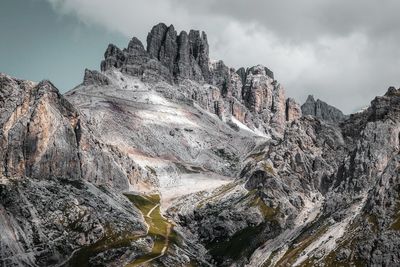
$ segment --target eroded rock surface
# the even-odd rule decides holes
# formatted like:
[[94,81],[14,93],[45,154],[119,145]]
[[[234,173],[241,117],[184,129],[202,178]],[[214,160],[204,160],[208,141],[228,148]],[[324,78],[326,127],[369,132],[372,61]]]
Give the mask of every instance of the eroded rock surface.
[[[182,92],[187,99],[192,99],[205,108],[216,114],[222,119],[233,116],[239,121],[252,129],[256,129],[266,134],[282,134],[287,118],[293,115],[286,115],[286,99],[283,87],[274,80],[273,72],[264,66],[259,65],[246,69],[242,68],[237,71],[228,67],[221,61],[212,61],[209,57],[209,48],[206,33],[192,30],[188,33],[184,31],[178,34],[172,25],[168,27],[161,23],[153,27],[147,38],[147,48],[136,38],[132,39],[126,48],[122,50],[111,44],[105,52],[105,58],[101,65],[102,72],[109,73],[115,70],[139,78],[144,82],[155,83],[165,82],[174,86],[183,87]],[[181,96],[175,93],[169,93],[170,97],[176,98]]]
[[[56,265],[68,261],[73,252],[84,246],[93,245],[111,236],[119,236],[127,232],[133,235],[145,235],[146,227],[140,213],[117,190],[128,186],[111,180],[101,183],[93,180],[100,188],[86,181],[94,179],[94,175],[88,169],[91,164],[106,165],[99,168],[108,168],[110,172],[119,167],[98,149],[95,144],[89,144],[85,142],[97,142],[82,128],[78,111],[66,100],[50,82],[46,81],[38,83],[23,81],[1,74],[0,79],[1,104],[0,135],[1,145],[0,160],[0,224],[2,231],[0,239],[0,266],[43,266]],[[93,155],[97,159],[88,159]],[[102,175],[107,175],[102,171]]]
[[301,107],[303,115],[311,115],[327,121],[334,122],[339,122],[345,120],[347,117],[338,109],[318,99],[316,101],[312,95],[309,95],[306,101]]
[[[366,110],[346,117],[338,110],[310,96],[302,107],[290,98],[286,98],[283,87],[275,80],[272,71],[262,65],[236,70],[219,61],[210,60],[206,34],[195,31],[177,33],[172,25],[158,24],[149,32],[146,48],[138,38],[132,38],[125,50],[112,45],[107,48],[100,72],[86,70],[82,84],[62,96],[50,82],[32,83],[0,74],[0,229],[0,263],[7,266],[78,265],[82,263],[98,266],[122,266],[140,263],[157,266],[333,266],[337,264],[355,266],[395,266],[399,264],[400,227],[399,210],[400,89],[391,87],[384,96],[376,97]],[[129,202],[123,193],[130,190],[148,200],[156,193],[162,196],[156,203]],[[167,229],[156,230],[161,225],[168,225]]]

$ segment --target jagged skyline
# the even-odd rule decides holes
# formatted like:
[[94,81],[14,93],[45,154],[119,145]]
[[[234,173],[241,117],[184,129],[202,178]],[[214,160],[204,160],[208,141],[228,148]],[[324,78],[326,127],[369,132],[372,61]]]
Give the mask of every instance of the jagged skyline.
[[174,27],[159,23],[151,28],[147,37],[147,48],[138,38],[132,38],[126,48],[110,44],[101,62],[101,71],[85,69],[82,83],[63,94],[48,79],[37,83],[0,73],[0,266],[183,266],[236,266],[240,267],[283,266],[397,266],[400,261],[400,108],[400,89],[391,86],[383,96],[376,96],[366,110],[347,116],[333,106],[309,96],[302,107],[286,94],[270,69],[262,65],[236,70],[219,61],[210,61],[207,35],[194,29],[178,33]]
[[299,102],[304,102],[308,94],[329,102],[347,113],[353,112],[368,104],[374,96],[383,94],[389,85],[398,86],[400,77],[398,69],[400,56],[397,50],[398,20],[396,12],[398,3],[386,0],[384,4],[371,1],[354,1],[350,3],[339,1],[299,1],[295,3],[263,1],[256,1],[245,6],[239,1],[203,1],[199,2],[171,0],[167,1],[101,1],[18,0],[3,2],[1,10],[3,21],[1,28],[2,34],[8,37],[0,44],[1,55],[0,71],[33,80],[50,79],[64,92],[81,83],[83,68],[99,69],[98,61],[109,42],[125,47],[131,37],[136,36],[144,43],[148,28],[159,22],[174,24],[177,30],[194,29],[205,30],[209,34],[211,59],[223,59],[226,64],[237,68],[262,64],[268,66],[287,90],[289,96],[295,97]]

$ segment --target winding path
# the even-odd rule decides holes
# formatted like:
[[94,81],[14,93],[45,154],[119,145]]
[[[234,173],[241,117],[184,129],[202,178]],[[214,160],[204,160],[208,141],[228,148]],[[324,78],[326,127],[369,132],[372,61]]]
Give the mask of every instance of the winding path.
[[[160,210],[158,210],[159,216],[162,218],[166,225],[166,231],[161,235],[165,238],[163,246],[159,253],[153,257],[150,258],[145,260],[146,261],[141,261],[142,257],[145,257],[151,253],[153,253],[155,248],[155,243],[153,246],[152,252],[151,252],[136,259],[134,261],[127,265],[128,266],[132,266],[130,267],[141,265],[155,260],[165,255],[166,252],[168,248],[170,241],[170,237],[172,226],[172,224],[162,215]],[[149,235],[150,229],[153,227],[157,227],[154,225],[153,218],[158,215],[153,214],[156,209],[160,207],[160,203],[157,203],[144,215],[148,229],[147,235]]]

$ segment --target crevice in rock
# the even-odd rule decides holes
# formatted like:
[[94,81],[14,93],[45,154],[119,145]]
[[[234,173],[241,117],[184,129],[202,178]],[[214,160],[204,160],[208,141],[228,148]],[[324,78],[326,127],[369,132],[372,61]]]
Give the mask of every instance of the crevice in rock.
[[77,148],[77,155],[79,162],[80,177],[81,179],[83,175],[82,172],[82,162],[80,148],[80,143],[82,134],[81,129],[81,122],[79,118],[78,120],[74,128],[73,127],[76,142]]

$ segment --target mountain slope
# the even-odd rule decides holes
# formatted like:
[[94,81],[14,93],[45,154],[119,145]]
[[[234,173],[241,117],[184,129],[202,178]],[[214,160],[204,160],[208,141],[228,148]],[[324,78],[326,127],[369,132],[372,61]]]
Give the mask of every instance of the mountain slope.
[[5,231],[0,237],[0,263],[7,266],[210,266],[375,266],[399,264],[399,195],[400,89],[390,88],[384,96],[375,98],[368,109],[347,117],[333,107],[310,98],[301,108],[293,99],[285,97],[284,89],[275,79],[272,71],[262,65],[236,70],[228,67],[221,61],[210,61],[206,34],[195,31],[177,33],[173,27],[161,23],[153,27],[148,36],[146,48],[137,38],[133,38],[124,50],[110,44],[101,65],[101,72],[86,70],[82,83],[62,96],[50,82],[34,83],[0,75],[0,182],[0,227]]

